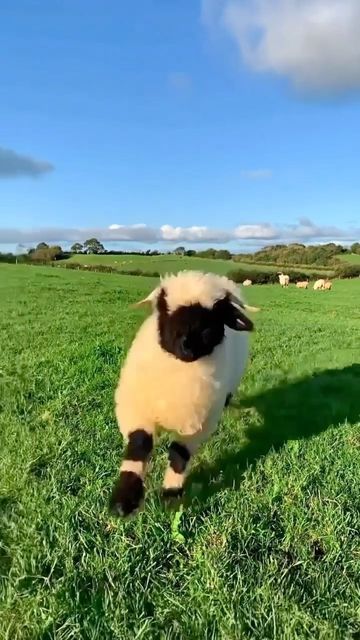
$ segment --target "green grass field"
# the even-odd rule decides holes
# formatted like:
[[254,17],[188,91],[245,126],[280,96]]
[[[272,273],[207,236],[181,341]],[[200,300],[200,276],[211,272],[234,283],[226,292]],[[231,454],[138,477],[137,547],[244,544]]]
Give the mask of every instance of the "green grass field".
[[[162,274],[169,272],[174,273],[186,269],[196,269],[215,272],[224,275],[232,269],[241,268],[242,264],[229,260],[218,260],[171,255],[152,256],[132,255],[86,255],[78,254],[71,257],[69,261],[90,265],[97,264],[103,264],[110,265],[121,270],[127,270],[140,269],[144,271],[152,272],[156,271]],[[271,267],[265,267],[265,269],[271,269]],[[255,264],[254,269],[258,268]]]
[[351,264],[355,264],[356,265],[360,264],[360,255],[358,254],[346,254],[342,256],[341,259]]
[[166,439],[161,437],[151,465],[145,510],[128,523],[110,518],[107,503],[123,449],[113,414],[113,394],[121,363],[144,313],[128,306],[154,286],[154,279],[25,266],[0,265],[1,351],[0,376],[0,639],[5,640],[124,640],[351,639],[360,638],[360,379],[359,348],[359,281],[335,281],[332,292],[313,292],[275,286],[253,287],[245,292],[249,303],[261,306],[252,340],[252,358],[234,407],[225,412],[219,431],[195,460],[182,511],[175,512],[161,504],[159,491],[166,455]]
[[[90,265],[99,264],[109,265],[122,271],[140,269],[144,271],[153,272],[155,271],[161,274],[170,273],[175,273],[181,270],[190,269],[194,269],[213,272],[225,275],[230,271],[234,269],[241,269],[267,271],[281,270],[281,267],[275,267],[271,265],[251,263],[243,263],[230,260],[218,260],[193,257],[181,257],[174,255],[148,256],[136,255],[88,255],[79,254],[71,256],[68,261]],[[297,269],[307,274],[320,269],[302,267]],[[331,270],[320,268],[325,274],[330,274]],[[290,267],[284,267],[285,272]]]

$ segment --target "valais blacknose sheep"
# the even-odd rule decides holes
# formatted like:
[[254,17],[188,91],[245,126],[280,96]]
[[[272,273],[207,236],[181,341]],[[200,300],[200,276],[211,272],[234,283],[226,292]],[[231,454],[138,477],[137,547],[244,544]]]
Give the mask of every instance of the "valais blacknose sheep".
[[126,448],[118,479],[113,489],[110,505],[115,514],[128,515],[139,507],[144,495],[144,477],[146,465],[153,447],[153,439],[158,426],[173,433],[168,455],[168,464],[163,483],[163,497],[175,497],[182,494],[188,463],[199,447],[214,431],[224,408],[237,388],[248,359],[248,332],[253,330],[253,323],[245,313],[258,310],[245,304],[235,283],[224,277],[192,271],[185,271],[164,278],[152,293],[138,304],[151,304],[152,313],[141,326],[131,346],[122,370],[115,395],[116,415],[120,430],[126,441]]

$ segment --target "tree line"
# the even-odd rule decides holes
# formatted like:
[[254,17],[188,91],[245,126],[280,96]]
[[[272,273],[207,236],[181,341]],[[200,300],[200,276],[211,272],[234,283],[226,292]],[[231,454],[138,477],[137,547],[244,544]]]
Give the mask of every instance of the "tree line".
[[306,245],[298,243],[270,245],[252,253],[233,254],[229,250],[209,248],[198,251],[180,246],[171,251],[163,252],[156,249],[143,251],[130,251],[113,250],[107,251],[102,243],[96,237],[87,239],[84,243],[76,242],[71,246],[70,251],[64,251],[60,245],[49,245],[42,241],[35,247],[28,250],[26,254],[19,256],[15,254],[0,254],[0,260],[9,262],[22,261],[40,262],[44,263],[61,260],[75,254],[102,254],[125,255],[130,253],[134,255],[157,256],[166,254],[190,257],[225,260],[232,260],[236,262],[255,263],[284,266],[298,266],[302,265],[319,267],[324,266],[334,267],[338,264],[340,255],[352,253],[360,255],[360,242],[355,242],[349,247],[334,243],[329,243],[321,245]]

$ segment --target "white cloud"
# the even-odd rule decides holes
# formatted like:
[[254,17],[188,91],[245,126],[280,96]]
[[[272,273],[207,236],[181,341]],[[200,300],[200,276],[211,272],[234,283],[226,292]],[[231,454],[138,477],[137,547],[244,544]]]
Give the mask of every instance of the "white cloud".
[[241,225],[235,228],[234,233],[234,237],[237,239],[259,239],[266,240],[278,238],[281,232],[270,224],[256,224],[254,225]]
[[161,240],[169,241],[206,242],[217,242],[215,243],[228,242],[232,237],[231,232],[220,230],[211,229],[204,226],[194,226],[186,228],[180,227],[173,227],[170,225],[163,225],[160,229]]
[[168,81],[171,87],[179,91],[186,91],[191,87],[192,81],[190,74],[184,72],[176,71],[168,73]]
[[245,63],[256,71],[267,71],[288,77],[296,87],[306,91],[330,93],[338,93],[360,88],[360,0],[203,0],[202,9],[203,22],[212,30],[223,30],[233,38]]
[[242,177],[247,179],[250,180],[258,180],[267,179],[272,177],[272,171],[269,169],[255,169],[253,170],[245,170],[241,172]]
[[29,156],[22,155],[12,150],[0,147],[0,178],[10,178],[24,176],[36,177],[45,173],[52,171],[54,168],[49,162],[37,160]]
[[146,244],[165,243],[188,243],[225,244],[231,242],[246,242],[250,241],[263,242],[278,241],[283,242],[354,241],[360,237],[360,228],[353,228],[344,229],[333,226],[325,226],[317,225],[307,218],[302,218],[295,224],[274,225],[269,223],[249,224],[241,224],[230,230],[222,229],[214,229],[206,226],[176,227],[166,224],[158,228],[140,224],[129,225],[112,224],[107,228],[61,228],[53,227],[29,229],[5,228],[0,228],[0,244],[33,244],[43,241],[51,243],[84,241],[91,237],[96,237],[103,242],[138,242]]

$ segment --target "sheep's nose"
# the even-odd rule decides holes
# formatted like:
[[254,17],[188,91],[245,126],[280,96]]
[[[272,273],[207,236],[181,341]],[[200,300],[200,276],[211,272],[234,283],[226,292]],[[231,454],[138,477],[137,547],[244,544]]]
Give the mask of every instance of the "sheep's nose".
[[191,345],[188,336],[183,336],[180,341],[180,345],[182,350],[185,355],[189,355],[191,352]]
[[180,344],[183,350],[187,351],[189,347],[189,343],[188,338],[187,336],[182,336],[180,340]]

